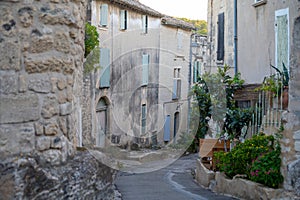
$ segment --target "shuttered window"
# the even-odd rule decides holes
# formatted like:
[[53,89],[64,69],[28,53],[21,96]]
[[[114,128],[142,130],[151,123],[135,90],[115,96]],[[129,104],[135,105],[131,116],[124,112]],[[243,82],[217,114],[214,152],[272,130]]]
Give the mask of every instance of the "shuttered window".
[[222,13],[218,15],[218,36],[217,53],[217,60],[219,61],[223,61],[224,59],[224,13]]
[[101,48],[100,51],[100,65],[101,69],[100,84],[100,88],[105,88],[110,87],[110,50],[107,48]]
[[165,119],[164,130],[164,140],[165,142],[169,142],[170,140],[171,128],[170,130],[171,123],[171,119],[170,115],[167,115]]
[[122,30],[126,30],[127,28],[127,11],[125,10],[120,10],[120,29]]
[[176,67],[175,66],[174,71],[173,86],[172,99],[175,100],[180,98],[181,94],[181,84],[180,71],[181,67]]
[[106,27],[108,24],[108,5],[106,4],[102,4],[100,8],[100,25],[104,27]]
[[142,110],[141,121],[141,130],[142,134],[146,133],[146,121],[147,113],[146,104],[144,104],[143,103],[142,108],[141,112]]
[[289,70],[289,28],[288,13],[288,9],[284,9],[282,10],[276,11],[276,19],[275,23],[276,37],[276,67],[282,71],[283,71],[283,63]]
[[146,15],[142,15],[142,24],[143,32],[144,34],[148,33],[148,16]]
[[149,54],[143,54],[142,59],[142,86],[144,86],[148,85],[149,69]]
[[201,65],[200,61],[195,61],[194,64],[193,77],[193,81],[194,83],[198,82],[199,78],[200,74],[201,75],[200,71],[201,73]]

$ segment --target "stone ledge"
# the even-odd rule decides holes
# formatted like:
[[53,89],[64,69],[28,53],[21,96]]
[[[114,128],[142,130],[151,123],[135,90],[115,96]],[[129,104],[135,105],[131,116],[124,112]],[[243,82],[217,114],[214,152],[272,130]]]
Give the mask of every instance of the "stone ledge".
[[245,179],[239,178],[230,179],[226,178],[224,174],[219,172],[214,172],[209,170],[201,163],[199,159],[197,161],[196,178],[197,182],[201,185],[207,188],[209,187],[211,190],[217,193],[222,194],[230,195],[239,198],[253,200],[259,199],[264,200],[272,200],[279,199],[292,200],[296,198],[294,196],[283,189],[275,189],[266,187],[262,185]]

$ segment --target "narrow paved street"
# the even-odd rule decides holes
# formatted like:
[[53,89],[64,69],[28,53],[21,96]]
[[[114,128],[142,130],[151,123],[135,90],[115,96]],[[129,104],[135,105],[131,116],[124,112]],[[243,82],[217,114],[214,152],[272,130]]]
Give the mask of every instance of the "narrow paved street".
[[197,154],[193,154],[186,156],[182,157],[171,165],[167,167],[160,170],[148,173],[136,174],[131,174],[123,172],[119,172],[116,183],[118,189],[122,195],[123,200],[171,200],[204,200],[208,199],[219,200],[226,200],[235,199],[229,197],[217,195],[209,190],[203,188],[194,181],[192,173],[196,166],[196,162]]

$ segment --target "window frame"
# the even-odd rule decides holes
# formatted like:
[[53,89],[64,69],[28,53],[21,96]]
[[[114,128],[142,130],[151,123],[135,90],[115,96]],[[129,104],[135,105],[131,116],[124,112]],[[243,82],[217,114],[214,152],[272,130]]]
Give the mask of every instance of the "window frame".
[[100,17],[99,23],[100,27],[106,28],[107,26],[108,28],[108,4],[101,4],[100,7],[100,13],[99,17]]
[[127,30],[127,29],[128,25],[127,27],[128,15],[128,11],[124,9],[121,9],[120,12],[120,30],[124,31]]

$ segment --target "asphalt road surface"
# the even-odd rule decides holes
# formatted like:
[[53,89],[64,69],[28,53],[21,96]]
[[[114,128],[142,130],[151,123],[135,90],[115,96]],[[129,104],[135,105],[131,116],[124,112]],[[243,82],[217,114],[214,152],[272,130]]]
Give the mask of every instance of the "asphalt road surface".
[[122,195],[122,200],[211,200],[232,200],[235,198],[215,194],[209,190],[203,188],[195,182],[193,178],[192,171],[194,171],[196,167],[196,163],[197,155],[193,153],[192,155],[184,156],[172,164],[164,168],[154,172],[138,174],[132,173],[119,172],[117,177],[116,184],[117,188]]

